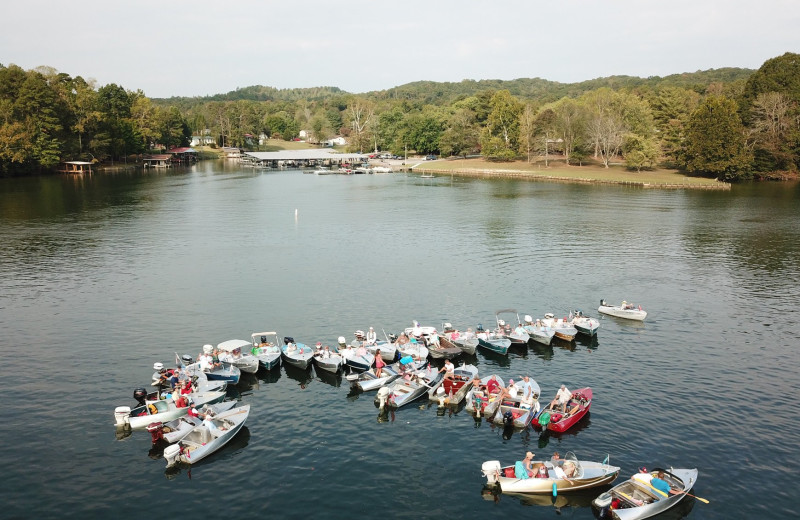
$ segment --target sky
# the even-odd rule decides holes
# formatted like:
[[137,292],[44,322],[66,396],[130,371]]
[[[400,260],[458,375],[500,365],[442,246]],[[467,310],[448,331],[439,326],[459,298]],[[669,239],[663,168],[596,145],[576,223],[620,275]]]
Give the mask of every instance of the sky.
[[289,88],[332,86],[354,93],[382,90],[420,80],[456,82],[464,80],[534,78],[569,83],[614,75],[648,77],[728,67],[757,69],[768,59],[790,52],[800,52],[800,0],[483,0],[408,0],[398,1],[336,0],[234,0],[226,2],[167,0],[27,0],[13,2],[6,0],[0,11],[0,65],[14,64],[28,70],[43,66],[97,81],[98,86],[114,83],[128,90],[142,90],[149,98],[214,95],[253,85]]

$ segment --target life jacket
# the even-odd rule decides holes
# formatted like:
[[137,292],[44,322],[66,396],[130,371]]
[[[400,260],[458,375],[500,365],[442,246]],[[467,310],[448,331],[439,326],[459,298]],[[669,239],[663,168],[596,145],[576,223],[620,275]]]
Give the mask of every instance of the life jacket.
[[150,413],[150,414],[154,414],[158,413],[158,411],[157,407],[153,404],[152,403],[148,405],[148,409]]

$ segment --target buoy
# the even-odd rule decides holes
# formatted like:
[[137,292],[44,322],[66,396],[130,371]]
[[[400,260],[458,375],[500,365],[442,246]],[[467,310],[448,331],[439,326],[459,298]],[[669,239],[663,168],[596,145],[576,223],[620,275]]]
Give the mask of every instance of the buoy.
[[553,483],[552,492],[553,496],[556,497],[557,495],[557,487],[555,482]]

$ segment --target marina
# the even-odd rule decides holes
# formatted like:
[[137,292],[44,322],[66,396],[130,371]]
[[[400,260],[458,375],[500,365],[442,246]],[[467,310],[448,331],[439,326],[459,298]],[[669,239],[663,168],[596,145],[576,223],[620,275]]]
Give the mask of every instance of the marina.
[[[735,187],[731,190],[686,192],[443,177],[420,180],[418,174],[308,176],[300,170],[268,171],[212,161],[149,172],[0,180],[0,266],[0,325],[11,354],[2,370],[8,378],[35,363],[43,377],[21,382],[27,404],[6,404],[3,430],[15,447],[6,454],[10,517],[50,517],[62,506],[79,516],[142,514],[135,497],[150,496],[146,511],[178,516],[189,502],[210,505],[203,488],[225,495],[256,481],[253,496],[230,504],[231,513],[247,518],[266,510],[283,517],[352,518],[350,491],[376,477],[410,485],[381,496],[389,517],[527,515],[594,519],[591,503],[606,487],[588,496],[520,497],[485,488],[481,465],[498,459],[505,467],[532,451],[543,461],[555,451],[578,453],[581,460],[600,461],[608,454],[622,484],[639,466],[697,468],[700,476],[691,492],[709,500],[708,504],[686,498],[669,511],[679,518],[796,517],[796,501],[781,491],[781,475],[796,472],[794,433],[800,422],[793,414],[777,412],[785,431],[742,430],[741,405],[773,391],[791,393],[798,322],[774,319],[797,308],[800,259],[798,197],[769,185]],[[527,427],[504,436],[504,428],[466,411],[466,403],[443,407],[425,395],[395,410],[375,406],[376,393],[354,391],[343,373],[283,364],[239,374],[238,383],[228,383],[226,398],[249,408],[247,421],[224,446],[189,467],[180,463],[169,469],[146,431],[117,432],[111,412],[118,406],[135,404],[130,391],[151,380],[154,361],[173,366],[176,354],[196,357],[203,347],[242,337],[239,347],[261,345],[261,336],[292,337],[307,346],[334,345],[357,330],[404,331],[413,321],[461,330],[495,327],[497,310],[510,307],[533,317],[551,313],[559,319],[580,308],[598,323],[572,339],[510,346],[503,356],[482,348],[453,360],[475,366],[481,378],[496,373],[506,382],[528,374],[541,386],[543,407],[560,385],[592,388],[592,410],[563,433]],[[600,299],[633,301],[648,311],[645,322],[595,313]],[[409,256],[408,244],[426,244],[426,234],[448,237],[448,246]],[[757,469],[767,477],[756,491],[743,476]],[[383,456],[403,451],[403,462],[387,470]],[[789,465],[779,470],[760,464],[776,455]],[[419,478],[419,467],[427,467],[436,487]],[[326,506],[308,504],[308,491],[312,489]],[[21,492],[48,482],[40,497]],[[755,406],[751,423],[767,420]],[[42,467],[29,462],[41,454],[48,458]],[[708,409],[706,396],[713,395],[718,406]],[[775,498],[768,504],[756,498],[768,493]]]

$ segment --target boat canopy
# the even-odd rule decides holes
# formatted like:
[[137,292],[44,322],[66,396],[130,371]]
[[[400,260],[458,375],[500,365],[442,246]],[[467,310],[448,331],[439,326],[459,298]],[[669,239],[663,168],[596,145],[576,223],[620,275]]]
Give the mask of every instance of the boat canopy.
[[236,339],[225,341],[217,345],[218,349],[223,351],[232,352],[238,349],[248,349],[251,347],[251,343],[247,341]]

